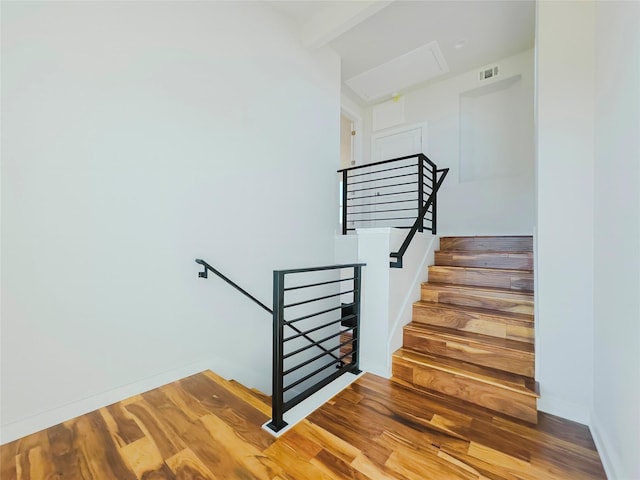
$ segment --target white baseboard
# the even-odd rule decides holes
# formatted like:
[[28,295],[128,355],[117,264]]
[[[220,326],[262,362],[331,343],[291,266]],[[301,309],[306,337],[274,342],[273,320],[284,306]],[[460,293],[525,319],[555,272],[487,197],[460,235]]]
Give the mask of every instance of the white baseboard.
[[211,368],[212,361],[202,361],[161,373],[145,379],[128,384],[64,405],[0,426],[0,445],[9,442],[103,407],[167,384]]
[[613,480],[637,480],[639,477],[632,477],[624,471],[621,460],[617,452],[612,446],[613,445],[597,417],[592,414],[590,425],[590,430],[597,449],[608,479]]

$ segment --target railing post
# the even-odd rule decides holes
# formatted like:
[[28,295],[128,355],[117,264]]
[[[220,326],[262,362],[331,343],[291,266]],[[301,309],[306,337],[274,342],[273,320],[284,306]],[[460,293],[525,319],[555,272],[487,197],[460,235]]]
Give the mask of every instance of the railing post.
[[435,235],[437,231],[436,227],[437,223],[437,173],[438,175],[437,168],[433,165],[431,166],[432,172],[432,192],[436,192],[434,195],[432,205],[432,221],[431,230],[433,235]]
[[352,366],[350,372],[354,374],[358,374],[362,372],[359,368],[359,338],[361,314],[361,271],[362,267],[358,265],[359,266],[354,266],[354,281],[353,285],[354,293],[354,313],[356,317],[356,325],[352,332],[354,341],[352,343]]
[[[424,162],[421,154],[417,156],[418,163],[418,197],[417,216],[421,210],[421,209],[424,204],[424,191],[423,187],[424,177]],[[424,217],[420,222],[418,230],[419,232],[423,232],[424,224]]]
[[283,350],[284,328],[284,272],[278,271],[273,271],[273,351],[272,383],[272,420],[267,426],[277,432],[288,424],[283,420],[284,408],[284,384],[283,373],[284,369]]
[[345,235],[347,234],[347,182],[348,176],[346,170],[342,172],[342,202],[342,234]]

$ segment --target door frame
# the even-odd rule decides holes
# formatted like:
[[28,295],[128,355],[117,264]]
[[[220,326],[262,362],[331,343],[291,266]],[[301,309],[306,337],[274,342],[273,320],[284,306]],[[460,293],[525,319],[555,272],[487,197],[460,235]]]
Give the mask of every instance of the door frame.
[[421,135],[422,151],[413,153],[424,153],[426,156],[428,147],[427,126],[427,122],[421,122],[419,123],[409,124],[401,126],[384,129],[371,134],[371,164],[373,160],[375,152],[375,141],[383,137],[405,133],[412,130],[421,129]]
[[352,166],[358,165],[362,163],[363,145],[363,121],[361,116],[354,110],[344,105],[341,105],[341,114],[350,119],[354,126],[354,130],[357,132],[353,139],[352,150],[352,158],[355,163]]

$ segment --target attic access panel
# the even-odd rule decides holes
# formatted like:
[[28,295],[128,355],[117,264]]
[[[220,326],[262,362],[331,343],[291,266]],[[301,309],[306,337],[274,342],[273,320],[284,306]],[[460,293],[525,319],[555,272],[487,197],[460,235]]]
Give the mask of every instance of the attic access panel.
[[344,82],[366,101],[373,101],[390,96],[394,93],[407,88],[447,73],[449,69],[436,40],[353,77]]

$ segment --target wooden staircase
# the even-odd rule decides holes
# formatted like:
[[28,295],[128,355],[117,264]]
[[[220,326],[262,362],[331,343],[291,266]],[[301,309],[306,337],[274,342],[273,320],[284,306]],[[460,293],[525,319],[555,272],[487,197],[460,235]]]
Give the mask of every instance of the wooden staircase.
[[403,347],[393,354],[393,377],[416,388],[445,394],[530,423],[537,423],[537,400],[539,396],[534,376],[533,259],[532,237],[445,237],[440,239],[440,250],[435,255],[435,265],[429,267],[429,281],[422,285],[420,301],[413,305],[413,321],[404,327]]

